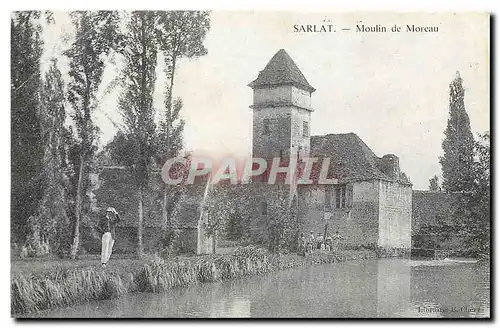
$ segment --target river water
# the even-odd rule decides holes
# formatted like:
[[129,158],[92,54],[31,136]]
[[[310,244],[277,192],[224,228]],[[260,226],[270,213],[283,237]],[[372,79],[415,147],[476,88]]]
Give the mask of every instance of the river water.
[[453,317],[490,317],[490,277],[488,268],[477,264],[433,261],[416,261],[400,259],[378,259],[331,264],[288,270],[267,275],[254,276],[226,282],[200,284],[184,288],[177,288],[164,293],[144,293],[127,295],[119,299],[102,301],[36,313],[36,317],[148,317],[323,317],[338,318],[379,317],[383,318],[418,317],[446,318]]

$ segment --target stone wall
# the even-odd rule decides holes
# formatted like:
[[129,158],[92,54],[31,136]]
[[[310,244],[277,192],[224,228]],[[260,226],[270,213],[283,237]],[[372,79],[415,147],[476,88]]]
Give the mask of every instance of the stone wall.
[[303,108],[310,109],[311,107],[311,94],[309,91],[303,90],[292,85],[291,90],[291,95],[292,103],[297,105],[298,106]]
[[299,187],[298,208],[299,224],[300,222],[299,232],[308,236],[310,231],[313,231],[314,235],[317,236],[319,232],[324,233],[325,224],[324,217],[324,211],[325,197],[324,186],[318,185],[304,185]]
[[303,108],[309,109],[311,106],[311,93],[308,91],[300,89],[294,86],[288,85],[283,85],[279,86],[254,89],[253,100],[253,104],[260,107],[263,106],[273,106],[285,104],[293,104]]
[[[310,150],[310,139],[311,127],[310,112],[307,110],[299,108],[293,108],[291,122],[292,126],[291,133],[291,153],[296,156],[297,153],[304,152],[309,154]],[[303,123],[307,121],[308,129],[308,135],[304,137],[303,130]]]
[[[310,93],[291,86],[280,86],[280,87],[261,89],[255,89],[254,94],[253,133],[253,157],[271,158],[280,156],[280,150],[283,156],[295,155],[299,151],[309,152],[310,148],[310,133],[311,129],[310,110]],[[303,122],[307,122],[308,128],[308,132],[307,136],[303,136]],[[269,121],[269,132],[267,135],[264,130],[264,119]],[[293,106],[294,104],[300,107]]]
[[292,101],[292,90],[290,86],[275,86],[277,87],[272,87],[255,89],[253,95],[253,104],[258,106],[276,104],[290,102]]
[[[378,240],[378,182],[375,180],[371,181],[355,182],[347,186],[353,189],[351,207],[332,210],[332,218],[328,222],[328,233],[333,233],[337,231],[344,237],[343,242],[347,245],[353,246],[362,245],[376,244]],[[312,229],[316,236],[319,232],[324,233],[326,221],[324,220],[325,190],[325,186],[300,186],[299,209],[299,216],[302,232],[309,233]],[[331,188],[334,186],[329,186],[326,188]]]
[[269,230],[269,223],[272,217],[278,213],[282,212],[282,209],[289,205],[289,185],[270,185],[263,183],[253,183],[242,187],[244,191],[242,194],[244,198],[239,205],[245,207],[246,235],[251,241],[260,244],[265,244],[268,242]]
[[345,238],[346,244],[359,245],[372,245],[377,243],[378,235],[378,201],[377,180],[354,182],[352,184],[353,191],[352,208],[337,210],[341,216],[333,223],[338,225],[338,230]]
[[[270,108],[254,109],[253,122],[253,146],[252,151],[253,157],[269,158],[278,157],[280,156],[280,151],[283,151],[283,156],[288,156],[291,145],[291,107],[282,107],[278,108]],[[269,120],[269,133],[266,134],[264,130],[264,119]]]
[[411,229],[412,207],[412,190],[410,185],[405,185],[394,182],[383,181],[381,180],[378,185],[379,195],[379,232],[378,245],[384,247],[411,247]]

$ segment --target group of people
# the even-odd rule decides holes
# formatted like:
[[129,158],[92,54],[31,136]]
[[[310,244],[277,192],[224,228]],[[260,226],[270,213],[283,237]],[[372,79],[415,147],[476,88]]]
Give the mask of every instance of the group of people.
[[339,245],[342,237],[337,230],[333,236],[326,234],[325,238],[320,232],[316,238],[314,235],[314,231],[310,231],[310,235],[307,239],[304,234],[302,232],[299,241],[299,253],[305,255],[305,253],[310,253],[314,250],[323,250],[330,251],[337,250]]

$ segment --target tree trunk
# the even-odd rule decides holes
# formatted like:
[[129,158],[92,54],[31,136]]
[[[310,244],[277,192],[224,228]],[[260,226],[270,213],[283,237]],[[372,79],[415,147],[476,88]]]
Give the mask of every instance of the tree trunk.
[[70,250],[70,255],[71,259],[75,259],[78,251],[80,238],[80,232],[79,228],[81,219],[82,197],[82,190],[84,174],[84,158],[83,153],[80,157],[80,163],[78,180],[77,184],[75,208],[75,219],[73,231],[73,239],[72,244]]
[[217,231],[214,231],[213,235],[212,236],[212,253],[215,254],[216,252],[216,245],[217,235]]
[[168,229],[169,225],[169,220],[167,210],[168,194],[167,190],[167,186],[165,183],[163,186],[163,194],[162,211],[162,215],[164,222],[165,225]]
[[[174,80],[175,76],[176,62],[176,56],[175,53],[172,57],[172,70],[169,83],[169,88],[167,98],[167,130],[167,158],[172,155],[170,152],[170,137],[172,121],[172,105]],[[167,211],[168,203],[168,196],[167,185],[164,183],[163,196],[162,213],[164,222],[166,223],[167,228],[169,228],[169,219]]]
[[137,253],[140,258],[143,254],[143,242],[142,238],[143,232],[143,192],[142,187],[140,187],[138,193],[138,212],[139,216],[138,227],[138,244]]

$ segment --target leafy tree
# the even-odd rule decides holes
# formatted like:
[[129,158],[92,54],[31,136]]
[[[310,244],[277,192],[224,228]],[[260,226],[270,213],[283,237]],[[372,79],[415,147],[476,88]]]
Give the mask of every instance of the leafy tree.
[[68,100],[72,109],[72,115],[76,128],[76,133],[79,143],[79,159],[76,167],[78,172],[76,185],[74,218],[73,227],[73,239],[70,251],[71,258],[75,258],[79,247],[80,233],[79,229],[83,214],[84,196],[89,185],[88,176],[91,169],[96,149],[95,145],[98,129],[92,121],[92,113],[97,106],[96,94],[102,79],[106,59],[112,48],[118,44],[120,39],[118,32],[119,17],[117,12],[109,11],[79,11],[69,13],[76,30],[75,40],[64,54],[70,59],[70,80],[68,88]]
[[157,46],[154,31],[157,12],[149,11],[133,11],[127,26],[127,32],[125,36],[125,46],[122,51],[125,59],[124,80],[124,91],[119,100],[119,106],[124,122],[124,130],[121,143],[124,148],[119,152],[124,155],[122,160],[133,173],[138,192],[138,254],[142,256],[143,250],[142,236],[143,231],[145,191],[148,187],[153,162],[153,158],[156,153],[155,146],[156,126],[154,120],[153,95],[156,78],[155,70],[157,62]]
[[463,194],[459,203],[462,221],[463,233],[466,237],[464,244],[468,248],[483,254],[489,254],[490,248],[490,232],[491,227],[490,223],[491,219],[490,204],[491,179],[490,172],[490,137],[489,133],[484,133],[475,143],[476,160],[473,167],[474,183],[471,192]]
[[268,211],[269,215],[268,230],[268,246],[270,251],[275,252],[288,252],[296,250],[298,237],[298,232],[297,209],[293,204],[296,204],[296,199],[294,198],[291,203],[288,194],[288,190],[286,188],[280,188],[272,191],[270,199],[272,198],[271,211]]
[[442,174],[443,178],[442,187],[447,192],[467,192],[472,190],[474,181],[473,169],[474,141],[470,126],[470,121],[465,108],[464,99],[465,92],[462,83],[463,81],[458,71],[456,77],[450,84],[449,113],[449,117],[445,134],[445,138],[442,144],[444,154],[439,160],[442,167]]
[[238,205],[242,205],[243,198],[239,186],[217,185],[210,185],[207,192],[203,206],[203,210],[208,213],[208,220],[207,231],[208,235],[213,236],[219,231],[223,230],[227,223],[235,212]]
[[[471,189],[466,192],[456,193],[453,207],[441,217],[439,217],[436,225],[422,227],[416,233],[416,237],[413,243],[419,247],[423,245],[434,248],[452,248],[457,255],[464,256],[473,256],[488,255],[490,251],[490,223],[491,219],[490,206],[490,191],[491,187],[490,176],[490,138],[489,133],[484,133],[475,143],[475,160],[472,166],[473,181]],[[427,235],[432,235],[431,241],[424,239]]]
[[63,169],[64,163],[64,157],[66,153],[64,139],[65,129],[64,124],[66,119],[64,85],[61,74],[57,66],[56,60],[53,60],[52,64],[46,74],[41,93],[41,128],[44,153],[43,168],[43,179],[42,181],[43,193],[39,208],[39,212],[37,220],[40,228],[42,237],[47,241],[51,250],[56,251],[61,254],[68,249],[69,244],[68,241],[69,219],[66,210],[66,186],[68,181]]
[[243,213],[241,213],[241,209],[235,206],[233,214],[232,212],[230,216],[229,215],[228,221],[225,228],[226,236],[229,240],[238,240],[242,238],[244,233]]
[[437,175],[434,175],[429,181],[429,190],[432,191],[436,192],[441,191],[441,187],[439,185],[439,179]]
[[41,27],[39,21],[42,13],[35,11],[20,11],[12,13],[11,22],[11,168],[11,226],[13,239],[18,238],[22,243],[28,232],[27,227],[27,221],[30,216],[35,214],[42,195],[41,180],[41,172],[43,157],[43,149],[41,139],[39,96],[41,84],[40,65],[40,59],[43,49],[43,43],[41,35]]
[[[203,42],[210,27],[210,19],[209,12],[203,11],[166,11],[157,13],[157,25],[155,30],[160,50],[163,54],[165,62],[165,73],[167,80],[165,88],[165,107],[158,128],[157,138],[158,146],[158,163],[161,167],[167,159],[178,156],[182,148],[182,135],[184,128],[184,121],[179,118],[179,113],[182,108],[182,103],[180,99],[173,100],[173,93],[176,68],[180,59],[187,58],[199,57],[207,54],[207,50],[204,46]],[[168,226],[171,214],[169,208],[173,208],[176,204],[169,204],[178,199],[178,188],[171,186],[163,185],[162,215]]]
[[[66,212],[70,220],[70,229],[68,229],[69,238],[72,239],[72,231],[71,226],[74,221],[76,205],[76,190],[78,183],[78,177],[80,161],[80,147],[81,145],[72,126],[65,126],[62,135],[63,142],[64,146],[61,150],[61,170],[67,178],[67,183],[65,184],[66,194]],[[71,244],[71,239],[69,243]]]
[[[255,211],[255,204],[258,204],[261,192],[258,186],[246,185],[222,185],[211,186],[203,209],[208,213],[207,234],[215,239],[219,232],[225,232],[227,237],[248,237],[255,243],[261,243],[274,252],[284,252],[295,251],[297,244],[299,223],[297,215],[296,198],[290,199],[288,185],[264,186],[270,188],[266,192],[268,202],[266,203],[267,215],[263,221],[259,223],[265,226],[264,232],[260,234],[258,239],[246,235],[249,223],[247,219],[254,220],[247,216]],[[249,194],[249,190],[254,191]]]
[[[163,116],[158,125],[156,133],[156,162],[161,169],[166,160],[170,158],[177,157],[181,153],[183,145],[183,133],[185,122],[179,115],[182,108],[182,101],[178,99],[174,102],[172,111],[166,110],[164,111]],[[181,190],[180,186],[172,185],[168,185],[160,181],[162,185],[162,215],[167,227],[171,226],[172,211],[179,199]]]

